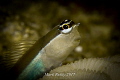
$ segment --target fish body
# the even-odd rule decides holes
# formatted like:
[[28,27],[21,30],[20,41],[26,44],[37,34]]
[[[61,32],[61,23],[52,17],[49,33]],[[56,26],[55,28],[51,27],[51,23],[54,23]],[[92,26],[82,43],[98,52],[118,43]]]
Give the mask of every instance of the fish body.
[[16,80],[36,80],[44,75],[45,73],[50,71],[50,70],[55,68],[59,66],[62,62],[70,53],[79,43],[80,41],[80,35],[77,29],[77,28],[79,25],[80,24],[76,24],[71,20],[64,20],[61,24],[57,26],[52,30],[44,36],[37,41],[35,43],[31,48],[27,51],[26,52],[16,63],[13,67],[9,70],[7,75],[8,79]]

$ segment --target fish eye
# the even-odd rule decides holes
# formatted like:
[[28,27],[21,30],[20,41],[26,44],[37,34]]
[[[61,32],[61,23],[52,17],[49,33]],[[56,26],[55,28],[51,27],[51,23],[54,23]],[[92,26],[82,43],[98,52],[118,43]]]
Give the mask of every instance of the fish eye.
[[68,27],[70,26],[66,24],[64,25],[58,28],[60,29],[58,30],[62,30],[70,28]]
[[72,26],[71,28],[68,24],[66,24],[64,25],[60,27],[59,26],[59,30],[61,30],[61,33],[68,33],[72,30]]
[[70,27],[67,25],[63,25],[64,30],[65,29],[68,29]]
[[59,25],[59,29],[61,33],[68,33],[72,31],[73,27],[72,27],[74,23],[72,20],[65,20]]

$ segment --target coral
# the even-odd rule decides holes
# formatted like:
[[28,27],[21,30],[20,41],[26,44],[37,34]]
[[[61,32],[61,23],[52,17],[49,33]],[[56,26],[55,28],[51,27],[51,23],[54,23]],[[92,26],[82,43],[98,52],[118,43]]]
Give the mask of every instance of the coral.
[[39,80],[62,80],[60,79],[65,80],[119,80],[120,78],[120,56],[118,55],[116,56],[104,58],[94,58],[82,59],[78,61],[76,61],[73,63],[72,63],[65,65],[59,67],[50,71],[50,73],[46,73],[42,79]]

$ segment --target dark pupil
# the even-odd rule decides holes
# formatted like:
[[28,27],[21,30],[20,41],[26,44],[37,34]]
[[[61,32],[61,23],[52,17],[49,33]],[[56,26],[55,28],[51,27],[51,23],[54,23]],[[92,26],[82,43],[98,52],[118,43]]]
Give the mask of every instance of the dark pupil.
[[63,26],[64,29],[68,29],[68,26],[66,25]]

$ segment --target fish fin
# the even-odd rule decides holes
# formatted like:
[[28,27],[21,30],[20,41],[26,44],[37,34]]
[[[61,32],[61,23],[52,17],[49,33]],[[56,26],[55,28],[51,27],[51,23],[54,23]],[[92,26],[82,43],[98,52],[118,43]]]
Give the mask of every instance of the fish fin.
[[37,41],[35,40],[28,41],[26,40],[22,40],[17,42],[12,43],[11,48],[7,51],[1,55],[0,56],[0,72],[2,70],[3,71],[7,71],[11,69],[16,63],[23,55],[24,53],[25,55],[25,52]]

